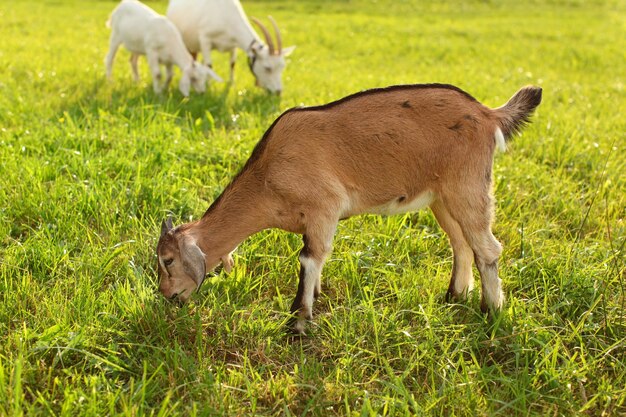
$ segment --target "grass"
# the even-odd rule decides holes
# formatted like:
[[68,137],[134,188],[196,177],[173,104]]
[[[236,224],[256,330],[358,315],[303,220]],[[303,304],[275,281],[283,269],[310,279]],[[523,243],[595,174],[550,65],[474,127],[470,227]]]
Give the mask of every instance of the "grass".
[[[626,415],[626,306],[624,246],[626,239],[626,102],[624,69],[626,62],[626,5],[620,1],[369,1],[245,1],[249,15],[273,15],[282,27],[286,45],[297,44],[284,75],[285,91],[280,99],[257,89],[241,55],[234,85],[212,84],[206,94],[183,99],[174,87],[163,96],[154,96],[144,59],[141,84],[132,84],[126,51],[118,54],[112,83],[105,82],[103,62],[109,39],[104,23],[116,2],[104,1],[43,0],[5,3],[0,8],[0,303],[0,415],[120,416],[293,415]],[[363,216],[340,223],[333,254],[323,273],[323,296],[315,304],[310,336],[296,341],[286,338],[284,326],[297,282],[298,236],[274,230],[257,234],[239,247],[233,274],[216,276],[183,308],[172,307],[156,294],[154,250],[161,220],[171,213],[178,223],[198,218],[239,169],[266,128],[285,109],[300,104],[317,105],[366,88],[420,82],[455,83],[491,107],[502,105],[522,84],[538,84],[544,88],[544,100],[527,130],[495,161],[496,234],[505,246],[500,268],[508,301],[502,313],[489,319],[480,313],[477,293],[465,303],[447,304],[443,300],[451,268],[451,254],[446,238],[428,211],[396,217]],[[228,76],[228,56],[215,55],[217,73]],[[163,13],[167,4],[152,2],[151,6]]]

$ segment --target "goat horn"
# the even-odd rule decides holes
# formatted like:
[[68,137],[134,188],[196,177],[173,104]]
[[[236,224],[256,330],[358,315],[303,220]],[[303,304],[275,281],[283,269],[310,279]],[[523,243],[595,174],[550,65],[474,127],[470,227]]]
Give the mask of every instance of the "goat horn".
[[268,16],[268,17],[270,21],[273,26],[275,32],[277,45],[277,55],[280,55],[282,52],[282,41],[280,31],[276,22],[273,18],[272,16]]
[[273,42],[269,34],[269,32],[267,28],[256,18],[251,16],[251,20],[260,28],[264,35],[270,51],[270,54],[274,54],[275,49],[274,46]]

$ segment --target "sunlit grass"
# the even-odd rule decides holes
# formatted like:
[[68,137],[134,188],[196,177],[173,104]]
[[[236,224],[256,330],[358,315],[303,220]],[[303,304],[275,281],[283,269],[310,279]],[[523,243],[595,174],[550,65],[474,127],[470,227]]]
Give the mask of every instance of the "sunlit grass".
[[[141,61],[142,82],[132,84],[127,52],[119,51],[111,84],[105,81],[103,60],[109,43],[105,21],[116,2],[61,1],[7,2],[0,7],[0,292],[0,415],[469,415],[618,415],[626,413],[626,299],[624,257],[626,202],[626,96],[624,88],[626,9],[622,2],[553,1],[495,2],[271,1],[243,2],[250,16],[273,15],[280,24],[286,45],[298,45],[286,69],[284,94],[280,99],[257,89],[241,53],[234,84],[212,84],[206,94],[183,99],[175,88],[160,97],[153,94],[145,60]],[[292,106],[320,104],[366,88],[425,81],[456,84],[492,108],[503,104],[522,84],[542,85],[545,97],[531,124],[494,163],[497,220],[493,231],[505,246],[500,267],[507,299],[503,313],[490,319],[480,313],[477,293],[460,305],[443,302],[452,264],[448,241],[428,211],[396,217],[364,216],[341,222],[323,277],[323,294],[315,304],[309,337],[294,341],[285,336],[284,327],[296,287],[300,236],[268,230],[244,242],[236,252],[234,273],[211,279],[185,308],[172,307],[156,294],[154,250],[161,220],[170,213],[179,223],[198,218],[243,164],[257,141],[279,113]],[[228,56],[215,54],[216,71],[227,77]],[[148,4],[163,13],[164,1]]]

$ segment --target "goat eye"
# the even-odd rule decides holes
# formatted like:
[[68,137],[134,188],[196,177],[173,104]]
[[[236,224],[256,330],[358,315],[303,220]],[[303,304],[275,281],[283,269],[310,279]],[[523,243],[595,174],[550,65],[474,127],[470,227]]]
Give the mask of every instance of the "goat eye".
[[171,259],[165,259],[163,262],[163,263],[166,267],[170,266],[173,262],[175,260]]
[[271,72],[272,70],[272,68],[270,67],[266,67],[264,68],[266,72]]

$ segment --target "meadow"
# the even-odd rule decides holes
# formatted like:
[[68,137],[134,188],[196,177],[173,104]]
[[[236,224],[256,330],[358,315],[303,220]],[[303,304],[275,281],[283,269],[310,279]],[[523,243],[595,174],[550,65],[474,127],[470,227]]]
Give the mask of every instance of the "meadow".
[[[345,0],[243,1],[249,16],[273,15],[282,29],[285,45],[297,45],[284,73],[284,93],[278,98],[257,88],[240,52],[235,83],[212,83],[205,94],[183,98],[174,86],[161,97],[153,93],[145,59],[141,59],[141,83],[133,84],[126,51],[118,51],[112,83],[105,80],[103,60],[108,48],[106,21],[116,1],[43,0],[3,2],[0,9],[0,416],[137,416],[290,415],[626,416],[626,4],[623,0],[421,1]],[[290,106],[322,104],[361,90],[395,84],[433,82],[455,84],[492,108],[502,105],[523,84],[542,85],[544,98],[531,123],[495,160],[496,221],[493,231],[505,247],[499,266],[507,300],[502,313],[488,317],[480,312],[478,291],[465,302],[446,303],[444,299],[453,260],[447,239],[429,211],[389,217],[361,216],[340,223],[306,338],[289,338],[284,330],[296,288],[301,237],[273,229],[257,234],[237,248],[233,273],[213,276],[183,308],[170,304],[157,293],[155,249],[162,219],[171,214],[176,224],[199,218],[239,169],[272,121]],[[228,55],[214,53],[215,71],[228,78]],[[147,3],[164,13],[166,1]]]

